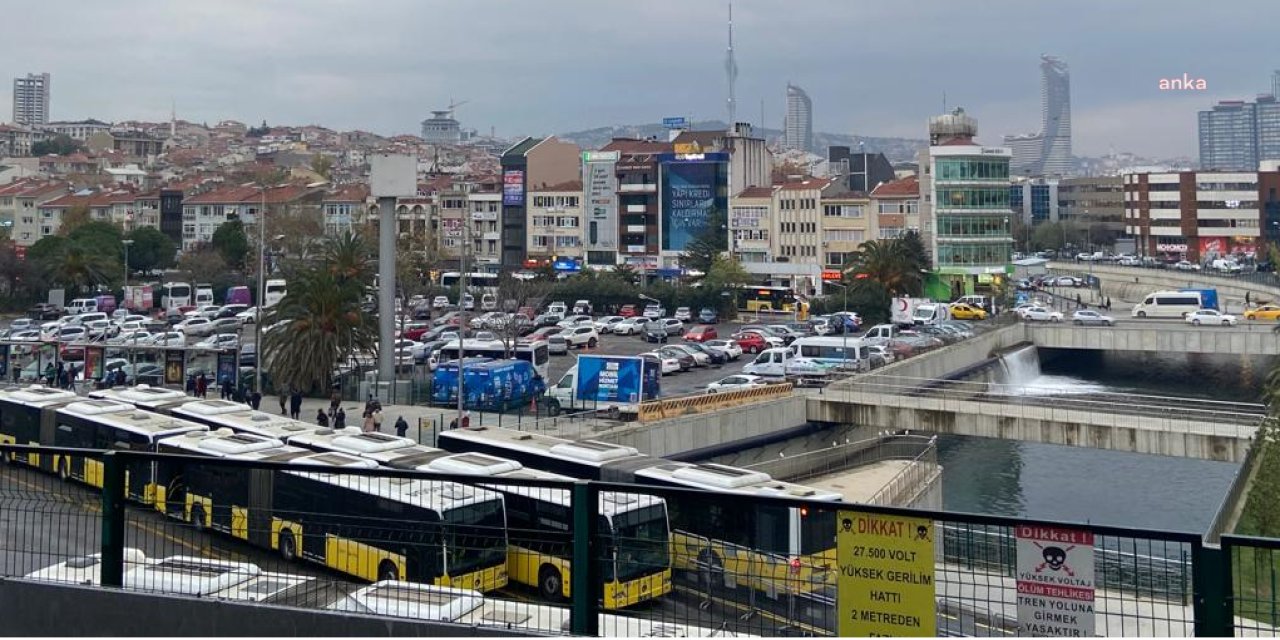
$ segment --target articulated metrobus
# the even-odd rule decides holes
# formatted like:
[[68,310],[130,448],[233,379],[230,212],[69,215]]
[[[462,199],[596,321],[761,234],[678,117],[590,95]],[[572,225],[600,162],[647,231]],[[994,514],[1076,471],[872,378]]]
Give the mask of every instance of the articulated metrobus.
[[290,471],[248,470],[211,464],[190,464],[170,470],[169,495],[165,511],[200,528],[210,528],[279,553],[287,560],[304,559],[368,581],[392,579],[489,591],[506,586],[506,537],[505,510],[500,493],[454,483],[404,478],[341,475],[333,472],[342,468],[377,468],[372,460],[335,452],[318,453],[253,434],[226,431],[203,436],[187,434],[163,441],[163,451],[237,459],[287,463],[299,467]]
[[[597,507],[601,535],[616,553],[601,573],[605,608],[621,608],[664,595],[671,591],[671,573],[668,549],[669,530],[665,500],[650,496],[604,492]],[[570,492],[562,489],[512,486],[486,482],[485,487],[502,493],[505,497],[510,544],[506,569],[511,580],[536,588],[545,599],[554,600],[570,598],[572,545]],[[411,439],[349,427],[341,430],[318,429],[300,433],[283,433],[289,444],[319,451],[340,452],[373,460],[386,467],[441,473],[533,480],[574,480],[570,477],[525,469],[519,462],[481,454],[457,454],[417,444]]]
[[109,388],[92,391],[88,394],[90,398],[109,400],[120,403],[131,404],[138,408],[153,412],[169,415],[175,407],[194,401],[193,397],[180,390],[152,386],[145,384],[140,384],[135,386]]
[[739,602],[817,627],[831,627],[835,588],[835,510],[822,509],[812,513],[804,506],[757,505],[725,499],[725,495],[795,498],[801,500],[840,503],[839,494],[774,480],[767,474],[722,465],[673,462],[640,454],[635,448],[594,441],[576,441],[492,427],[474,427],[441,432],[438,446],[457,453],[480,453],[515,460],[529,467],[585,479],[701,489],[712,492],[707,499],[669,502],[673,544],[673,566],[682,582],[704,589],[725,593]]

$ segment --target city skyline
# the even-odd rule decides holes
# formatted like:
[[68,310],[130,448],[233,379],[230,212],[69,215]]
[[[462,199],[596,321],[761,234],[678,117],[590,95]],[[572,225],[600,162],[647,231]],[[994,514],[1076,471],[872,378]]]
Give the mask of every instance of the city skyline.
[[[673,14],[674,1],[622,7],[567,0],[532,7],[499,3],[379,3],[365,7],[340,3],[315,7],[299,3],[186,5],[141,1],[128,13],[90,3],[25,8],[23,17],[33,24],[58,24],[66,39],[94,41],[94,55],[50,41],[38,28],[20,30],[0,44],[1,72],[11,78],[39,69],[59,78],[51,119],[166,120],[174,102],[180,118],[198,122],[231,119],[363,129],[385,134],[416,133],[422,120],[454,99],[470,102],[455,115],[464,125],[508,137],[551,134],[602,126],[659,121],[665,114],[727,120],[725,63],[727,2],[698,3]],[[1130,13],[1100,0],[1083,0],[1068,6],[998,2],[960,8],[923,3],[820,2],[797,6],[761,0],[739,0],[734,7],[737,118],[757,125],[781,129],[783,114],[777,97],[790,79],[823,106],[815,116],[814,131],[923,139],[930,114],[959,105],[988,123],[981,142],[998,145],[1002,136],[1039,129],[1038,55],[1047,50],[1072,64],[1073,149],[1080,155],[1101,155],[1111,148],[1157,157],[1196,156],[1196,112],[1220,99],[1248,99],[1270,89],[1274,64],[1259,59],[1248,43],[1260,41],[1266,19],[1230,24],[1199,19],[1191,2],[1160,3],[1160,11]],[[1206,92],[1159,92],[1158,81],[1186,73],[1208,80]],[[1158,39],[1177,31],[1196,32],[1200,47],[1174,47]],[[999,17],[1000,37],[985,41],[954,37],[961,32],[981,33]],[[128,37],[138,14],[149,17],[148,39]],[[484,17],[484,29],[458,28]],[[1259,16],[1276,10],[1254,1]],[[840,37],[852,27],[864,36]],[[859,60],[852,77],[846,60]]]

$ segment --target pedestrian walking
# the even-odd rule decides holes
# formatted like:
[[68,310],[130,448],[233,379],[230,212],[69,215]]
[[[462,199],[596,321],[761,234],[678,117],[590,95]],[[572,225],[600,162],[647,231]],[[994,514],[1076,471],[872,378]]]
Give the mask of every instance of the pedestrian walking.
[[403,416],[399,416],[394,426],[397,437],[406,437],[408,426],[407,422]]
[[58,362],[55,374],[57,386],[60,388],[66,388],[66,371],[63,362]]
[[339,406],[334,416],[333,428],[338,429],[346,428],[346,415],[344,409],[340,406]]
[[1247,291],[1245,297],[1245,304],[1246,308],[1250,306],[1251,302],[1251,299],[1250,292]]
[[262,395],[259,391],[255,389],[249,396],[249,403],[252,409],[257,410],[259,409],[262,397]]
[[203,399],[207,397],[208,379],[202,371],[196,381],[196,386],[197,396]]
[[288,392],[287,388],[281,390],[278,395],[278,402],[280,410],[280,415],[288,415],[287,410],[287,406],[288,398],[287,394]]
[[74,392],[76,391],[75,383],[78,371],[76,366],[73,362],[70,366],[67,373],[67,383],[66,388]]
[[222,380],[220,396],[222,400],[230,400],[233,392],[233,384],[229,375]]
[[1076,300],[1077,308],[1083,308],[1083,303],[1081,295],[1077,293],[1076,296]]
[[323,409],[318,408],[317,413],[316,420],[318,425],[322,427],[329,427],[329,418]]
[[341,397],[340,393],[336,387],[335,387],[331,394],[330,403],[330,414],[336,414],[339,408]]
[[302,402],[302,395],[298,390],[294,389],[290,395],[289,399],[290,407],[290,418],[296,420],[300,419],[300,414]]
[[381,409],[380,406],[375,408],[371,415],[373,419],[374,425],[374,431],[381,432],[381,428],[383,420]]
[[1112,304],[1111,300],[1108,296],[1105,301],[1106,309],[1109,312],[1112,308]]
[[368,411],[363,413],[362,432],[369,433],[374,430],[375,425],[372,412]]

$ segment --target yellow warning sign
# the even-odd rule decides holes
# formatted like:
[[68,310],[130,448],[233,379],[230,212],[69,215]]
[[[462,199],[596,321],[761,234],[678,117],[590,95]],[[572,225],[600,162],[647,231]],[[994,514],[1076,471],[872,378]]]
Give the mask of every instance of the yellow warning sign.
[[934,550],[934,522],[928,519],[876,514],[843,510],[838,514],[837,533],[839,635],[845,637],[892,636],[933,637],[936,633]]

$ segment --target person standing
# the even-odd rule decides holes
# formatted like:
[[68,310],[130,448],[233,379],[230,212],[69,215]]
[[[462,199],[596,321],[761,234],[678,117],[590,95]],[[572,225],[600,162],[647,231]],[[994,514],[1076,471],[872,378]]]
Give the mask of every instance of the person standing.
[[407,422],[403,416],[399,416],[394,426],[396,435],[400,437],[406,437],[408,426]]
[[376,406],[370,415],[373,419],[373,430],[381,433],[381,427],[383,420],[383,418],[380,406]]
[[257,410],[259,409],[262,397],[262,395],[259,391],[255,389],[249,396],[249,403],[252,409]]
[[1245,297],[1245,307],[1247,308],[1250,306],[1251,302],[1251,297],[1250,292],[1247,291]]
[[375,424],[372,411],[365,411],[363,415],[362,431],[366,433],[374,432]]
[[207,397],[208,379],[203,372],[202,372],[197,379],[196,384],[196,395],[203,399]]
[[341,429],[346,427],[346,415],[344,409],[339,405],[334,416],[333,425],[334,429]]
[[330,403],[330,414],[335,415],[338,411],[341,400],[341,396],[339,390],[335,387],[331,394]]
[[289,418],[299,421],[302,402],[302,395],[298,390],[293,389],[289,397],[289,403],[290,407],[289,412]]
[[318,408],[317,413],[316,420],[318,425],[322,427],[329,427],[329,418],[323,409]]

